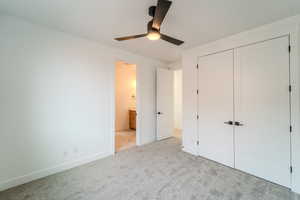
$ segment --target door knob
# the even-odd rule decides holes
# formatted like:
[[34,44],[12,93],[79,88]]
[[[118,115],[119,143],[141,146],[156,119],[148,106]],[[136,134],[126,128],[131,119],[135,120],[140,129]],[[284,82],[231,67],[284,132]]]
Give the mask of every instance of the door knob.
[[229,122],[224,122],[224,124],[233,125],[233,121],[227,121]]
[[157,112],[158,115],[162,115],[164,113],[160,112]]
[[236,126],[243,126],[243,124],[237,121],[233,124]]

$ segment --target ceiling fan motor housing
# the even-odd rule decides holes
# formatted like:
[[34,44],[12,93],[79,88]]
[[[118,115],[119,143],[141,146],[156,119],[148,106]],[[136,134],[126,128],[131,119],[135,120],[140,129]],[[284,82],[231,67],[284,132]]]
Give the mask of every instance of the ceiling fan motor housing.
[[149,7],[149,8],[148,12],[149,16],[154,17],[155,15],[156,6],[153,6]]
[[153,25],[153,20],[149,21],[147,25],[147,29],[148,33],[151,31],[160,32],[160,30],[158,30],[152,27]]

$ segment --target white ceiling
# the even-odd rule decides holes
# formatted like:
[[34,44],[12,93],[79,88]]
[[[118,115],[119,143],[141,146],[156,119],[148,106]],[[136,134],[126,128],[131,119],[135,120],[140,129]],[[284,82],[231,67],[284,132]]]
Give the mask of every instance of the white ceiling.
[[121,48],[142,55],[168,62],[173,62],[179,59],[181,50],[213,41],[232,34],[236,33],[300,13],[300,0],[173,0],[173,4],[160,31],[174,37],[184,40],[186,42],[182,47],[174,46],[164,41],[150,41],[145,38],[122,42],[113,41],[114,37],[145,33],[147,22],[151,19],[148,15],[148,7],[156,4],[156,0],[51,0],[0,0],[0,11],[12,15],[22,17],[33,22],[76,35],[88,38],[109,45]]

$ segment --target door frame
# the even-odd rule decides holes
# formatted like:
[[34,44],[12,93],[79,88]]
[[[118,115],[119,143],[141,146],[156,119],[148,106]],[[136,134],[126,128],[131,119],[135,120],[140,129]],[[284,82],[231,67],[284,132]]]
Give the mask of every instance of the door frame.
[[216,41],[187,50],[183,51],[182,58],[184,72],[183,85],[184,94],[183,99],[184,103],[189,103],[188,105],[184,104],[183,109],[184,109],[183,128],[183,150],[192,154],[197,155],[196,149],[196,136],[197,132],[196,127],[197,123],[196,114],[196,100],[197,96],[195,92],[196,88],[196,73],[197,57],[207,54],[224,50],[251,43],[285,35],[290,35],[291,49],[290,58],[291,80],[292,89],[291,98],[292,113],[291,111],[293,131],[292,129],[292,164],[295,169],[292,174],[292,190],[300,194],[300,116],[300,61],[299,57],[300,53],[300,15],[294,16],[280,20],[248,30],[222,38]]
[[116,79],[115,72],[116,74],[116,64],[118,61],[122,61],[128,63],[136,65],[136,115],[136,145],[139,146],[141,145],[141,139],[140,124],[140,120],[141,120],[139,116],[140,106],[140,99],[138,71],[138,63],[127,59],[121,58],[115,58],[113,64],[113,70],[112,77],[113,75],[112,82],[112,91],[111,96],[112,108],[111,119],[112,117],[111,130],[112,130],[110,136],[111,134],[111,140],[110,138],[111,144],[111,150],[112,154],[115,154],[116,153],[115,144],[115,131],[116,133],[115,126],[115,113],[116,109],[115,102],[115,95],[116,87],[115,83]]
[[[272,32],[261,36],[260,38],[254,37],[253,38],[249,37],[247,39],[243,38],[238,38],[238,41],[233,41],[229,40],[220,46],[212,44],[212,46],[206,45],[207,49],[203,49],[197,54],[196,59],[197,65],[199,62],[199,58],[214,54],[219,53],[230,50],[263,42],[283,37],[288,37],[291,50],[289,56],[289,67],[290,73],[289,80],[292,87],[292,91],[290,94],[290,123],[292,127],[292,131],[290,134],[290,143],[291,167],[295,168],[299,167],[299,160],[296,159],[299,154],[297,144],[298,144],[297,140],[300,134],[300,102],[299,104],[300,98],[299,86],[300,80],[300,70],[298,69],[299,61],[298,57],[300,52],[299,50],[300,38],[299,36],[300,28],[296,27],[291,28],[286,30],[281,30],[276,33]],[[294,191],[300,190],[299,186],[297,186],[298,179],[299,173],[294,170],[290,177],[291,181],[291,189]],[[198,121],[197,120],[196,131],[196,135],[199,141],[199,132]],[[197,115],[198,113],[198,97],[197,95]],[[198,147],[196,150],[197,155],[199,156]],[[199,78],[197,75],[197,85]]]

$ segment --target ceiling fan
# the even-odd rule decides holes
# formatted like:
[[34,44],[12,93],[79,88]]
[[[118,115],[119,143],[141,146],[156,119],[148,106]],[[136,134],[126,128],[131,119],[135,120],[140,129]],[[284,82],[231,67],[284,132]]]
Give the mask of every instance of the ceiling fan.
[[184,43],[184,41],[179,40],[166,35],[161,33],[160,32],[161,25],[172,3],[171,1],[165,0],[158,0],[157,6],[151,6],[149,9],[149,15],[154,18],[149,22],[147,26],[148,32],[144,34],[129,36],[117,38],[115,38],[115,40],[120,41],[129,40],[143,37],[147,37],[150,40],[156,40],[161,39],[171,43],[179,46],[180,45]]

